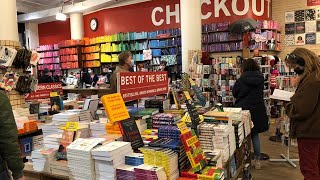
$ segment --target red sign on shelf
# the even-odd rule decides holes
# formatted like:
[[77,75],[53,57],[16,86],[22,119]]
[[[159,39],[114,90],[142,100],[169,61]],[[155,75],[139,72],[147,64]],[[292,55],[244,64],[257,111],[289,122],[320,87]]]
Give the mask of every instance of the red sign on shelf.
[[169,38],[171,36],[170,33],[165,33],[167,34],[160,34],[156,36],[159,38]]
[[161,94],[167,94],[168,92],[168,76],[167,72],[122,72],[118,74],[118,92],[120,92],[122,96],[124,101],[129,101],[136,100],[141,98],[153,96]]
[[36,88],[36,91],[28,94],[26,94],[26,99],[27,101],[39,99],[43,99],[50,98],[50,92],[56,91],[60,92],[61,95],[63,91],[62,87],[62,83],[60,82],[56,82],[58,83],[48,83],[38,84]]
[[320,5],[320,0],[307,0],[307,6],[315,6]]

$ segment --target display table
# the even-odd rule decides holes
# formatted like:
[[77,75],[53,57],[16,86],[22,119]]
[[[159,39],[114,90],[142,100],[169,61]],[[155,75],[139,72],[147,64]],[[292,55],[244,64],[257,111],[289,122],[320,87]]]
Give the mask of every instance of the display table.
[[111,94],[111,88],[105,88],[101,89],[97,88],[84,88],[86,89],[82,88],[63,88],[63,92],[64,94],[71,93],[75,93],[79,94],[83,96],[98,95],[100,97],[104,95]]
[[67,176],[63,176],[50,173],[44,172],[38,172],[33,170],[31,166],[26,165],[24,169],[24,174],[27,180],[69,180],[69,177]]

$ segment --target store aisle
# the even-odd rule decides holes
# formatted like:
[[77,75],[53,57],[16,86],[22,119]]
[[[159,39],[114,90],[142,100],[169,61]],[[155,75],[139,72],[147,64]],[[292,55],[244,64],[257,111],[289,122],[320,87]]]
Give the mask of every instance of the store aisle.
[[[297,168],[293,168],[292,166],[285,162],[278,162],[262,161],[262,170],[255,170],[253,167],[253,180],[302,180],[303,178],[300,171],[299,163],[297,163]],[[280,154],[282,153],[286,153],[286,146],[282,146],[281,143],[278,143],[269,141],[269,137],[274,134],[275,129],[274,124],[270,127],[270,132],[266,132],[260,135],[261,142],[262,148],[262,152],[267,153],[270,157],[271,158],[280,158]],[[298,158],[298,152],[297,147],[292,147],[291,149],[290,156],[293,158]]]

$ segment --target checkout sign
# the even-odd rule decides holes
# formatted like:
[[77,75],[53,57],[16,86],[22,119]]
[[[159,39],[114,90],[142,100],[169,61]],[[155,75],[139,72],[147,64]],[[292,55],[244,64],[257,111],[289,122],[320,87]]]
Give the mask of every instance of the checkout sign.
[[117,84],[118,82],[118,92],[120,92],[125,102],[126,101],[130,101],[161,94],[167,94],[168,92],[168,73],[166,72],[122,72],[118,74]]

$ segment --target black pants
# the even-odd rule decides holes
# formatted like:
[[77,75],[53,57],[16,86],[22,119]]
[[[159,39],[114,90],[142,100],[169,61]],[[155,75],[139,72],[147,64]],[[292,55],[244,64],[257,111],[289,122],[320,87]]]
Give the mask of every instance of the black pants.
[[5,171],[1,172],[0,176],[0,180],[11,180],[10,176],[9,175],[8,170],[3,170]]

